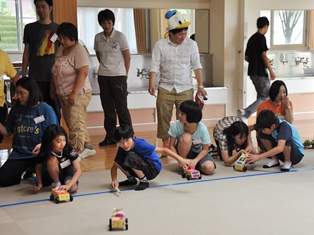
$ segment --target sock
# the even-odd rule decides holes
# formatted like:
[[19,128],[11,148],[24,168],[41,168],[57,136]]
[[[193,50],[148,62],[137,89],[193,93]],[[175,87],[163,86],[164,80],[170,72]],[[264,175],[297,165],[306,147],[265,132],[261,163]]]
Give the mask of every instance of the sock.
[[54,183],[54,188],[57,189],[61,186],[61,182],[60,181],[56,183]]
[[137,191],[139,191],[144,190],[149,187],[149,184],[145,175],[144,177],[140,179],[140,184],[134,189]]
[[129,176],[127,180],[120,182],[119,181],[119,186],[127,186],[136,185],[137,183],[137,181],[135,177],[133,176]]
[[84,147],[85,149],[94,150],[93,146],[90,144],[86,144],[88,145],[84,145]]
[[276,159],[272,159],[267,165],[269,167],[271,167],[278,164],[280,162]]
[[290,169],[292,164],[292,162],[286,162],[285,160],[283,167],[282,165],[282,169]]

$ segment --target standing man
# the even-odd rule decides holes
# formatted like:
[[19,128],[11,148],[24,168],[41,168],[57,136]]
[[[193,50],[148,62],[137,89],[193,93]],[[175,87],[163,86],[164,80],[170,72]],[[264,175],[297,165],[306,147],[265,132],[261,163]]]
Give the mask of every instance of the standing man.
[[180,111],[179,108],[182,102],[186,100],[193,100],[193,95],[194,91],[193,86],[193,80],[191,72],[193,68],[197,80],[198,88],[197,92],[201,93],[204,97],[207,95],[202,84],[202,67],[200,61],[199,49],[196,42],[189,38],[186,39],[188,27],[191,22],[186,22],[181,14],[175,10],[166,12],[165,17],[168,21],[167,33],[166,38],[158,41],[155,45],[153,50],[150,71],[149,86],[148,90],[151,95],[155,95],[155,90],[154,81],[158,73],[160,78],[158,86],[158,92],[156,104],[157,108],[158,125],[157,132],[157,137],[162,139],[163,143],[163,147],[169,148],[169,136],[168,132],[172,115],[173,106],[176,105],[176,115],[178,120]]
[[275,80],[276,76],[270,64],[266,53],[268,49],[266,42],[265,34],[267,33],[269,26],[269,20],[265,17],[259,17],[257,20],[257,27],[258,29],[256,33],[252,35],[248,41],[247,46],[245,53],[245,60],[249,63],[248,70],[248,75],[252,81],[255,87],[257,94],[257,100],[245,109],[240,109],[237,111],[238,117],[242,119],[250,117],[252,113],[256,112],[259,105],[268,98],[270,83],[269,77],[266,70],[267,68],[270,74],[271,80]]
[[[7,116],[7,112],[8,108],[6,102],[6,96],[4,92],[4,75],[5,75],[11,78],[11,80],[14,85],[14,87],[16,83],[19,78],[19,76],[17,72],[13,66],[9,57],[4,51],[0,50],[0,123],[4,124]],[[3,135],[0,134],[0,143],[1,143],[3,139]]]
[[131,116],[128,109],[127,100],[128,91],[127,90],[127,81],[131,57],[129,47],[126,36],[121,32],[114,29],[115,19],[114,13],[108,9],[98,12],[98,24],[102,27],[103,31],[95,35],[94,47],[99,64],[98,75],[98,81],[99,85],[101,102],[104,112],[105,117],[104,120],[104,127],[106,131],[106,137],[99,144],[99,146],[117,145],[114,137],[114,133],[117,123],[117,117],[118,115],[119,124],[132,126]]
[[55,55],[58,48],[56,32],[58,28],[58,25],[50,20],[50,16],[53,5],[52,0],[33,0],[36,7],[36,12],[40,20],[26,25],[24,29],[24,36],[23,41],[24,45],[24,49],[22,65],[22,75],[23,77],[27,75],[27,68],[29,67],[29,73],[28,75],[34,77],[41,92],[43,97],[43,101],[50,105],[54,110],[59,120],[61,118],[59,101],[50,99],[50,85],[52,78],[52,74],[51,70],[55,60]]

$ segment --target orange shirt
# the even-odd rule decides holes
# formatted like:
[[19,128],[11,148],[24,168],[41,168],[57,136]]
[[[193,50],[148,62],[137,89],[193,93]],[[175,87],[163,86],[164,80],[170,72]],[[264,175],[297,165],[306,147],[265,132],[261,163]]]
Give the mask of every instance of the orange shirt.
[[[277,117],[283,120],[285,120],[285,105],[281,102],[282,103],[278,106],[275,106],[270,99],[268,99],[262,103],[258,106],[257,113],[257,117],[261,111],[264,110],[270,110],[274,112]],[[290,102],[290,107],[292,114],[293,112],[293,106],[291,100]]]

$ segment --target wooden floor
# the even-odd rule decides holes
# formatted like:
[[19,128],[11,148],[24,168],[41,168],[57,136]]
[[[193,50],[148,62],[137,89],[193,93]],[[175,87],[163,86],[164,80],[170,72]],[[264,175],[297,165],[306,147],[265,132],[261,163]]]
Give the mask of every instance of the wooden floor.
[[[98,143],[104,139],[104,136],[98,136],[94,135],[96,136],[91,136],[91,142],[95,149],[97,153],[95,156],[89,157],[81,160],[82,171],[86,172],[91,171],[106,170],[110,169],[113,163],[117,147],[116,145],[113,145],[105,147],[99,147]],[[310,139],[310,140],[314,139],[314,120],[298,120],[294,122],[294,126],[299,130],[302,140]],[[5,138],[0,145],[0,162],[0,166],[5,162],[8,156],[11,146],[11,138]],[[144,139],[150,143],[162,147],[162,141],[156,137],[156,132],[141,132],[139,133],[135,133],[135,136]],[[172,158],[169,157],[160,158],[164,164],[176,161]],[[213,144],[214,142],[212,135],[212,128],[208,128],[211,138]],[[249,118],[248,123],[250,124],[254,123],[254,118]]]

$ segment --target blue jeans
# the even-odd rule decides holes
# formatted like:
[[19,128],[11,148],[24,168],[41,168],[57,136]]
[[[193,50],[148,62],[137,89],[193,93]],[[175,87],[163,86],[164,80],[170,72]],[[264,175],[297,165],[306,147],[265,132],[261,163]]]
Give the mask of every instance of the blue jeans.
[[259,105],[269,97],[270,80],[268,77],[250,76],[250,78],[252,81],[254,86],[257,93],[257,100],[255,101],[245,109],[245,117],[248,118],[250,117],[252,113],[256,112],[257,109]]

